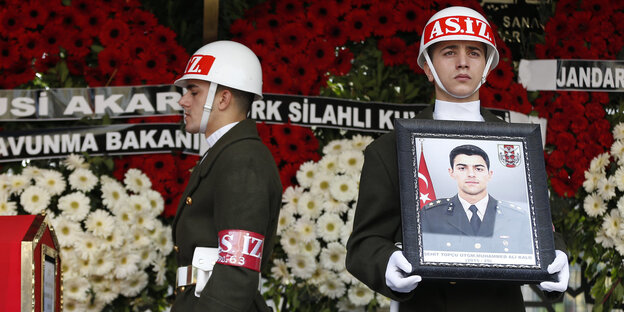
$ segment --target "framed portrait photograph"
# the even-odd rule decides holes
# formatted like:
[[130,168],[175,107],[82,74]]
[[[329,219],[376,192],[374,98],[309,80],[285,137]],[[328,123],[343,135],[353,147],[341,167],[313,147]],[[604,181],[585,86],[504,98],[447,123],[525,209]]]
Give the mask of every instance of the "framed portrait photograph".
[[403,253],[413,266],[413,273],[425,278],[453,280],[494,280],[524,283],[536,283],[555,278],[547,273],[547,266],[555,259],[553,232],[540,127],[534,124],[397,119],[395,123],[399,176],[403,237]]

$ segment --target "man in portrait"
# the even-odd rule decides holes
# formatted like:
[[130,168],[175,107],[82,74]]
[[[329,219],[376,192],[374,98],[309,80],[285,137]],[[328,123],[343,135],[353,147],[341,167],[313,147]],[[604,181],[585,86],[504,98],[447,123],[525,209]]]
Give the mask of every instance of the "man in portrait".
[[[483,149],[474,145],[462,145],[454,148],[449,154],[450,167],[448,171],[449,176],[457,183],[457,193],[454,197],[438,199],[424,206],[420,212],[420,224],[424,239],[424,249],[475,251],[531,253],[533,248],[527,207],[521,207],[506,201],[498,200],[488,193],[488,184],[493,176],[488,155]],[[473,236],[470,241],[460,236]],[[429,235],[429,233],[442,234],[446,235]]]

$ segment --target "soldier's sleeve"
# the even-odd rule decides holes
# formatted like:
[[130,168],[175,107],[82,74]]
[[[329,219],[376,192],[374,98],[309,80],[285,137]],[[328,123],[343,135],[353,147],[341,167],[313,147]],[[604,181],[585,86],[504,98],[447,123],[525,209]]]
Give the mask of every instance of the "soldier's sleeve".
[[[275,201],[274,196],[281,196],[281,187],[275,191],[274,177],[269,169],[265,158],[258,157],[258,151],[253,150],[244,144],[236,144],[226,149],[220,157],[224,161],[214,165],[213,170],[217,170],[219,179],[215,193],[215,222],[217,231],[230,230],[251,232],[264,236],[263,248],[268,248],[265,244],[267,236],[272,237],[273,233],[267,233],[271,218],[276,218],[280,208],[271,207],[270,203]],[[257,294],[260,276],[259,272],[241,265],[228,265],[217,262],[215,266],[211,277],[200,296],[198,311],[248,311],[252,305],[254,298]]]
[[410,297],[408,294],[397,293],[388,288],[385,281],[385,271],[390,255],[398,249],[393,240],[397,231],[401,231],[401,223],[398,187],[398,181],[393,181],[391,170],[398,170],[394,168],[390,168],[381,158],[378,152],[369,147],[365,151],[365,157],[360,180],[358,203],[356,208],[352,233],[347,244],[346,267],[349,272],[372,289],[392,299],[399,300]]

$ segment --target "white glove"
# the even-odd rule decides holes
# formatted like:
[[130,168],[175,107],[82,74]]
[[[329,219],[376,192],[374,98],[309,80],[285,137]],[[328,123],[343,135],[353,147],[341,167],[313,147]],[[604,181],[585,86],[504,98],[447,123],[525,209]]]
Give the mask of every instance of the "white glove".
[[386,284],[389,288],[397,292],[407,293],[415,289],[420,281],[423,279],[418,275],[407,275],[412,271],[412,267],[401,251],[394,251],[390,257],[387,266],[385,274]]
[[553,282],[547,281],[541,282],[537,287],[544,291],[555,292],[565,292],[568,286],[569,276],[570,275],[569,270],[568,258],[566,254],[562,251],[556,249],[556,257],[552,263],[548,266],[547,270],[549,274],[558,273],[557,278],[558,282]]

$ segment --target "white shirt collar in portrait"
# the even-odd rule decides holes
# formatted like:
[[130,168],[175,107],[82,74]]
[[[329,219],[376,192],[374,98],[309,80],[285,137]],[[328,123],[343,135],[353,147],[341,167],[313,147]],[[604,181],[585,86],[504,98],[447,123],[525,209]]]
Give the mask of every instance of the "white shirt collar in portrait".
[[[477,206],[477,215],[482,221],[486,210],[489,199],[489,195],[487,195],[482,199],[473,205]],[[458,197],[467,216],[468,216],[469,221],[472,217],[472,213],[469,209],[469,207],[473,204],[471,204],[459,196]]]

